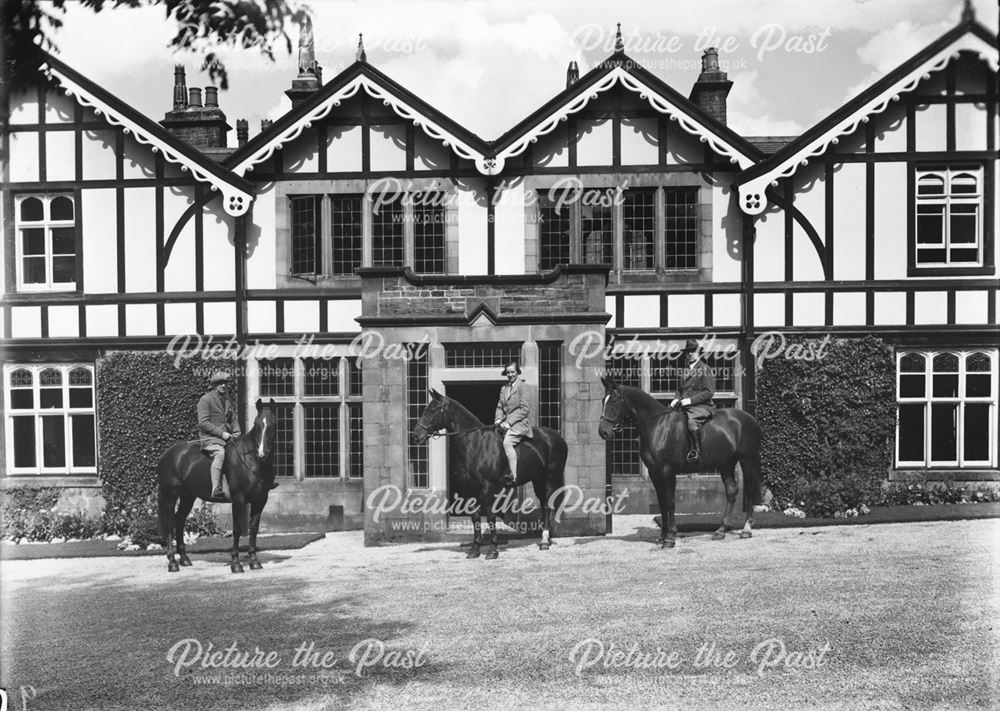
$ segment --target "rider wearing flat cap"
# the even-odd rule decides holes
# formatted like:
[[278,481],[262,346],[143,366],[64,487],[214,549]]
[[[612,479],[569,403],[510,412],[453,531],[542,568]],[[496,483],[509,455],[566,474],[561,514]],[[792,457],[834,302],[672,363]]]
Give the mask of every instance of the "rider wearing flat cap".
[[703,355],[696,340],[688,339],[682,352],[687,366],[682,372],[678,389],[675,397],[670,404],[670,408],[683,407],[686,412],[689,438],[691,448],[687,456],[688,461],[696,461],[701,455],[701,428],[714,414],[716,407],[712,399],[715,393],[716,384],[714,372],[702,359]]
[[222,469],[225,457],[225,443],[240,434],[238,427],[235,423],[236,415],[226,396],[227,386],[230,379],[229,374],[223,371],[216,371],[211,378],[212,389],[200,398],[197,406],[198,424],[202,449],[212,456],[211,472],[212,490],[211,498],[224,498],[222,486]]

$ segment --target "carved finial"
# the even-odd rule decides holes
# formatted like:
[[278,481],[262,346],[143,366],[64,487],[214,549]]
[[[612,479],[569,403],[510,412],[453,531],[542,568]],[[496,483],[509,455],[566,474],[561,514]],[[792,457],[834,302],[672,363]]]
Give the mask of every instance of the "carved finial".
[[317,63],[315,59],[314,36],[310,16],[306,15],[302,24],[299,38],[298,59],[298,63],[299,75],[315,74]]
[[972,0],[964,0],[964,4],[962,14],[962,22],[973,22],[976,18],[975,10],[973,5]]
[[359,32],[359,38],[358,45],[356,53],[356,61],[361,62],[367,62],[367,58],[363,44],[363,35]]
[[620,53],[624,52],[624,44],[621,31],[621,23],[619,22],[617,26],[615,41],[615,52]]

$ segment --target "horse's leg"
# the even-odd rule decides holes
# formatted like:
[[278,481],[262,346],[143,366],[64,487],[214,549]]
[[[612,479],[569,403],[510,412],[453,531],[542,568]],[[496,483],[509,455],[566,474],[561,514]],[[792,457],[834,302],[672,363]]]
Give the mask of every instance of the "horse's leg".
[[233,542],[231,554],[231,563],[230,565],[232,573],[241,573],[245,572],[239,558],[239,541],[245,518],[245,506],[244,502],[234,499],[232,503],[233,535]]
[[550,547],[550,520],[551,512],[549,508],[546,493],[545,479],[533,479],[533,486],[536,496],[539,500],[541,509],[541,539],[539,545],[539,550],[548,550]]
[[486,560],[493,560],[497,559],[499,555],[498,548],[498,540],[496,530],[496,513],[493,506],[491,506],[486,515],[490,531],[491,543],[491,548],[486,556]]
[[260,570],[262,566],[257,557],[257,552],[256,541],[259,528],[261,515],[267,500],[267,492],[266,490],[260,499],[255,500],[251,503],[248,557],[251,570]]
[[167,550],[168,566],[168,572],[179,572],[179,567],[175,557],[175,545],[173,533],[174,511],[177,500],[173,492],[161,487],[158,492],[158,514],[161,538]]
[[[740,464],[743,476],[744,490],[748,486],[753,486],[753,484],[747,482],[758,482],[760,479],[760,462],[758,458],[752,456],[741,460]],[[746,517],[744,525],[740,533],[740,539],[748,539],[752,537],[752,528],[754,509],[752,497],[744,496],[744,504]]]
[[481,511],[477,502],[475,510],[470,515],[473,525],[474,537],[472,545],[466,557],[472,559],[480,557],[481,553],[482,534],[481,525]]
[[661,515],[661,528],[662,536],[661,540],[663,548],[672,548],[676,546],[677,528],[675,513],[675,501],[676,473],[667,466],[661,474],[662,480],[657,490]]
[[184,537],[186,520],[193,506],[196,497],[186,492],[181,494],[179,504],[174,519],[174,533],[180,566],[191,566],[192,564],[186,553],[186,547],[184,541]]
[[724,486],[726,497],[726,503],[720,526],[713,534],[712,539],[717,540],[724,539],[725,534],[729,527],[729,518],[733,511],[738,490],[735,478],[735,463],[731,462],[727,462],[720,467],[720,472]]

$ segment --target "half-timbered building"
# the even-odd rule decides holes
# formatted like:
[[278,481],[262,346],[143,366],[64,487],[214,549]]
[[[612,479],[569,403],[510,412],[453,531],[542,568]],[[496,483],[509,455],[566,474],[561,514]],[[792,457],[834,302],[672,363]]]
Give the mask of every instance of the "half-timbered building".
[[[799,137],[746,137],[726,125],[726,99],[731,83],[710,49],[687,97],[629,58],[620,42],[612,55],[582,76],[571,62],[563,90],[494,141],[484,141],[378,70],[360,48],[355,63],[325,83],[307,42],[288,93],[293,109],[254,137],[237,121],[237,147],[226,148],[227,123],[214,88],[188,89],[178,68],[171,110],[157,124],[52,56],[43,69],[51,82],[11,98],[3,148],[3,485],[65,486],[69,496],[98,506],[101,413],[95,406],[95,366],[109,351],[162,349],[184,334],[271,346],[270,358],[248,358],[238,380],[243,401],[274,397],[280,411],[279,482],[265,517],[272,527],[365,526],[367,542],[430,535],[448,522],[438,509],[375,517],[366,498],[384,486],[444,501],[449,486],[444,442],[413,446],[408,437],[432,387],[457,398],[488,422],[506,361],[518,359],[537,404],[537,423],[559,429],[570,445],[566,479],[586,498],[622,495],[629,511],[646,512],[653,499],[634,445],[626,436],[605,445],[597,436],[604,368],[666,400],[676,389],[676,371],[653,354],[704,335],[739,358],[717,360],[718,403],[754,410],[753,342],[764,331],[850,337],[877,333],[897,348],[899,423],[891,477],[917,471],[966,480],[998,478],[996,38],[967,12],[960,24]],[[681,510],[717,509],[717,480],[692,475],[679,484]],[[563,531],[601,533],[606,516],[581,509],[567,513]],[[605,362],[608,343],[626,344],[648,356]]]

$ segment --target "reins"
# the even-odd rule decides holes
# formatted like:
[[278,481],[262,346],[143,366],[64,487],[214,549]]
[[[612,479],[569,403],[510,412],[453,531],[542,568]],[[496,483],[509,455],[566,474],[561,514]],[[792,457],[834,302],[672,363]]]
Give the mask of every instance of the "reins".
[[[638,421],[633,421],[633,426],[638,427],[644,424],[658,419],[675,411],[684,411],[679,407],[672,407],[668,406],[665,411]],[[618,420],[613,420],[605,416],[602,410],[601,421],[610,423],[614,432],[617,433],[622,432],[626,425],[622,423],[622,418],[620,415]],[[616,392],[615,395],[623,404],[627,402],[621,394]]]
[[493,425],[483,425],[474,428],[452,432],[443,432],[439,431],[431,432],[421,425],[428,433],[429,438],[437,439],[443,437],[451,437],[492,429],[497,426]]

